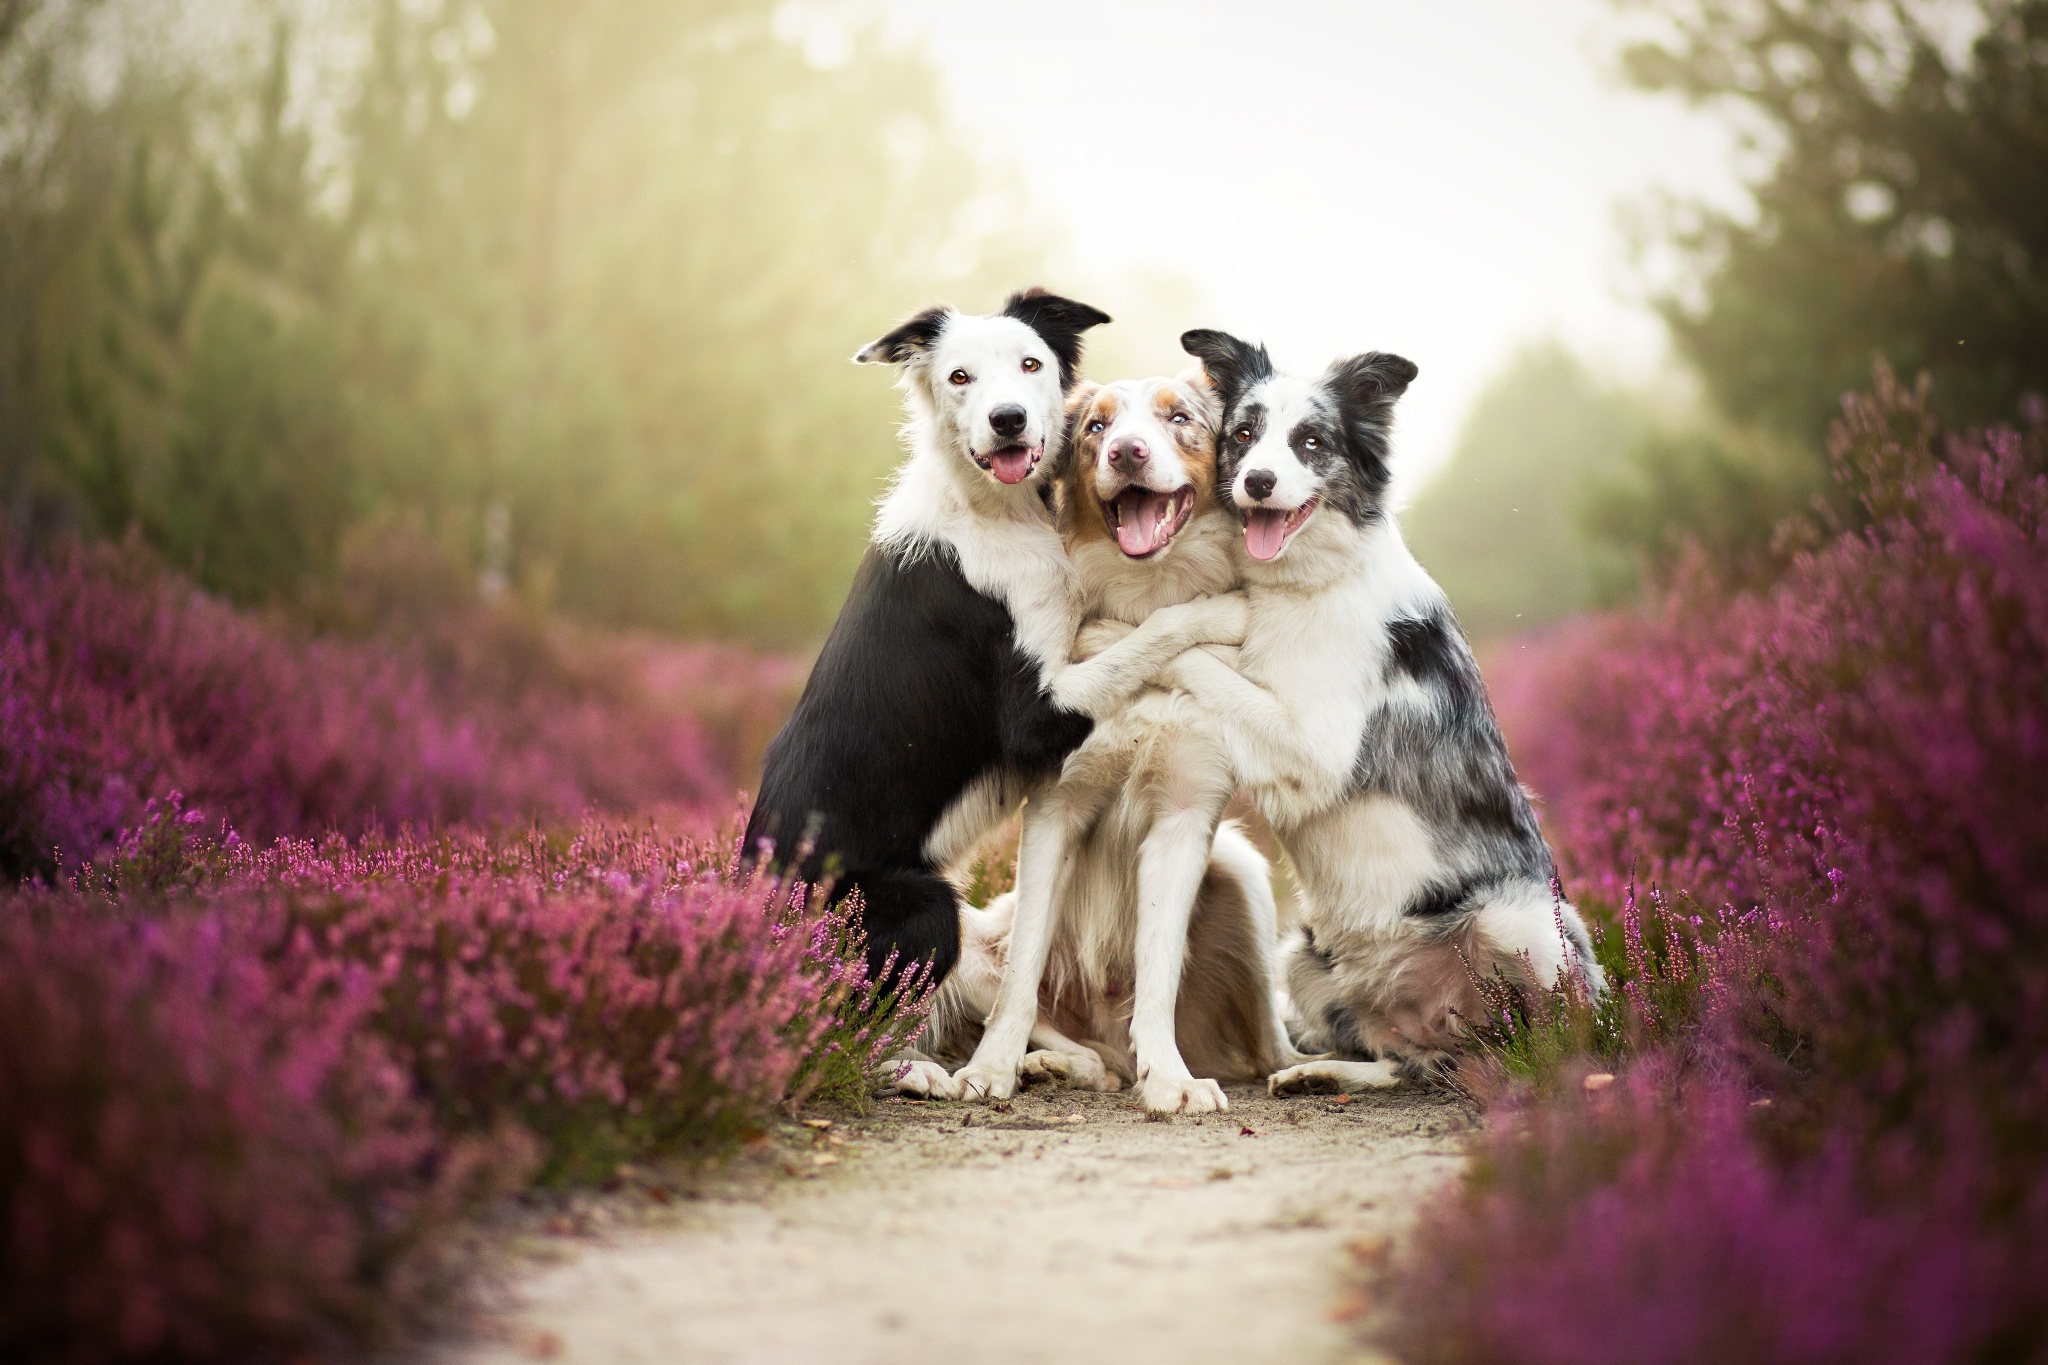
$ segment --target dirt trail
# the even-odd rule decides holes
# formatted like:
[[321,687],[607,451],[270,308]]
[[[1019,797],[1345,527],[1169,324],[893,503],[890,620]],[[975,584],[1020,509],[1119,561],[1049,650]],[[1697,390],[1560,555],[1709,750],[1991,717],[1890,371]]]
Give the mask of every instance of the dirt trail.
[[1032,1362],[1316,1362],[1358,1358],[1346,1325],[1344,1272],[1358,1243],[1401,1233],[1423,1196],[1457,1171],[1467,1111],[1448,1099],[1404,1089],[1336,1103],[1326,1097],[1274,1100],[1251,1088],[1230,1091],[1230,1113],[1149,1123],[1126,1095],[1031,1090],[1007,1109],[893,1101],[823,1132],[786,1128],[754,1156],[809,1178],[741,1181],[673,1205],[651,1220],[595,1211],[613,1225],[593,1238],[529,1240],[526,1267],[513,1276],[492,1339],[447,1353],[464,1365],[510,1365],[539,1357],[590,1365],[642,1362],[969,1362],[1016,1365]]

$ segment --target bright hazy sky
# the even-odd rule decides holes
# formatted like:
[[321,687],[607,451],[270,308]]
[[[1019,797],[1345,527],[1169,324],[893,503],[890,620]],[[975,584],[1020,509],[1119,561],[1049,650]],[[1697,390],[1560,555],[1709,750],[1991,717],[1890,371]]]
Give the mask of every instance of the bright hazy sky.
[[1659,187],[1736,203],[1732,141],[1720,125],[1665,102],[1623,92],[1604,69],[1616,22],[1602,0],[1024,0],[873,0],[895,34],[924,44],[939,64],[964,127],[1026,178],[1030,203],[1063,223],[1088,279],[1119,280],[1135,268],[1175,272],[1200,287],[1205,311],[1176,324],[1223,326],[1267,341],[1283,363],[1317,367],[1339,352],[1394,349],[1419,363],[1422,375],[1403,403],[1400,444],[1410,478],[1447,456],[1473,395],[1521,341],[1558,334],[1593,361],[1621,375],[1654,373],[1666,352],[1661,326],[1638,300],[1617,209]]

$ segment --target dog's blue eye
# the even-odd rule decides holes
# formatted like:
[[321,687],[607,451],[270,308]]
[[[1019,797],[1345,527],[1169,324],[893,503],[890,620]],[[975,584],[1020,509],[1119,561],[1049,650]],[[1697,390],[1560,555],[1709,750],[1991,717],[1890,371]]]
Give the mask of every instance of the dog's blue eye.
[[1189,420],[1188,416],[1183,413],[1174,413],[1170,419],[1173,424],[1186,424]]
[[1087,427],[1088,434],[1094,434],[1099,433],[1105,429],[1106,424],[1100,420],[1090,421]]
[[1320,445],[1318,438],[1313,437],[1309,437],[1304,440],[1304,447],[1309,450],[1314,450],[1319,449]]

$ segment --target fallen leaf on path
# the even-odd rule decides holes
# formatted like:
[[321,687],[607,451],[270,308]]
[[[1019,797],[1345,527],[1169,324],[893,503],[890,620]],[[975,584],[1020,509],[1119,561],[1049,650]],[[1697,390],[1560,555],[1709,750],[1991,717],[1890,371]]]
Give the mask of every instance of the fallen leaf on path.
[[1611,1073],[1594,1073],[1586,1076],[1582,1083],[1584,1090],[1590,1093],[1600,1091],[1612,1085],[1617,1077]]
[[838,1163],[841,1159],[838,1155],[830,1153],[815,1153],[811,1159],[814,1166],[824,1166]]
[[834,1125],[832,1120],[820,1118],[809,1118],[801,1121],[805,1127],[821,1130],[828,1129]]
[[1256,1130],[1249,1126],[1241,1126],[1239,1136],[1244,1137],[1252,1137],[1257,1136]]
[[1218,1167],[1210,1171],[1206,1178],[1210,1181],[1225,1181],[1234,1178],[1234,1172],[1226,1168]]
[[1362,1266],[1376,1266],[1384,1263],[1392,1245],[1386,1236],[1364,1236],[1349,1242],[1345,1248],[1354,1260]]
[[1332,1098],[1331,1102],[1338,1105],[1343,1105],[1351,1103],[1355,1097],[1348,1093],[1341,1093],[1336,1095]]

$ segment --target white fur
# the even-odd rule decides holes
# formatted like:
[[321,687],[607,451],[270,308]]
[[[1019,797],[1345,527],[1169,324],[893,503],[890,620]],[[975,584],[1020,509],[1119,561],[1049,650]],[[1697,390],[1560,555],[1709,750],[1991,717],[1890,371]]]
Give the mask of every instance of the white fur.
[[[1430,1063],[1455,1044],[1456,1010],[1469,1006],[1470,977],[1458,955],[1470,951],[1480,972],[1528,961],[1539,985],[1553,985],[1569,959],[1557,917],[1577,912],[1553,905],[1548,888],[1513,886],[1482,912],[1467,938],[1448,943],[1402,910],[1441,871],[1431,834],[1415,811],[1392,797],[1357,793],[1352,772],[1368,722],[1390,711],[1430,704],[1425,694],[1400,677],[1388,683],[1389,623],[1446,609],[1442,592],[1410,554],[1391,518],[1360,526],[1326,505],[1310,515],[1274,560],[1242,560],[1250,612],[1246,636],[1232,667],[1210,650],[1191,650],[1162,673],[1162,681],[1189,691],[1205,708],[1236,770],[1291,856],[1305,917],[1318,946],[1337,960],[1332,995],[1365,1014],[1364,1039],[1383,1055]],[[1305,401],[1302,381],[1276,378],[1261,386],[1270,421],[1246,461],[1275,472],[1279,486],[1263,506],[1299,507],[1318,494],[1314,472],[1297,460],[1286,439]],[[1315,1077],[1351,1085],[1378,1085],[1382,1074],[1317,1064],[1274,1077],[1276,1092]]]
[[[1231,487],[1231,495],[1239,507],[1261,506],[1291,511],[1305,504],[1318,490],[1314,473],[1297,459],[1286,438],[1289,432],[1315,410],[1310,383],[1292,376],[1276,376],[1259,386],[1267,408],[1267,423],[1252,449],[1245,456]],[[1277,480],[1274,490],[1262,503],[1245,492],[1245,476],[1261,471],[1273,473]],[[1223,440],[1235,440],[1235,432],[1224,432]]]
[[[1057,786],[1029,805],[1018,867],[1018,900],[1008,965],[996,1010],[971,1061],[956,1076],[964,1098],[1005,1098],[1016,1090],[1024,1060],[1025,1032],[1037,1010],[1046,961],[1054,952],[1078,979],[1064,985],[1093,1000],[1106,999],[1124,961],[1135,967],[1129,1035],[1142,1102],[1149,1111],[1206,1112],[1228,1108],[1219,1084],[1191,1074],[1174,1034],[1190,919],[1214,850],[1225,847],[1217,826],[1236,785],[1227,754],[1182,698],[1151,690],[1099,726],[1067,763]],[[1233,586],[1235,527],[1211,502],[1200,507],[1164,551],[1140,562],[1094,536],[1075,537],[1075,565],[1087,612],[1141,627],[1108,648],[1121,649],[1161,617]],[[1101,453],[1119,436],[1144,440],[1151,452],[1141,470],[1117,472],[1102,458],[1086,475],[1106,499],[1131,482],[1168,492],[1193,483],[1177,443],[1152,401],[1160,380],[1123,384],[1118,414],[1102,434]],[[1265,860],[1236,834],[1225,870],[1241,879],[1261,950],[1273,942],[1274,911]],[[1274,1058],[1288,1054],[1285,1028],[1262,985],[1272,973],[1262,961],[1260,974]],[[1069,509],[1074,516],[1096,516],[1093,506]]]

